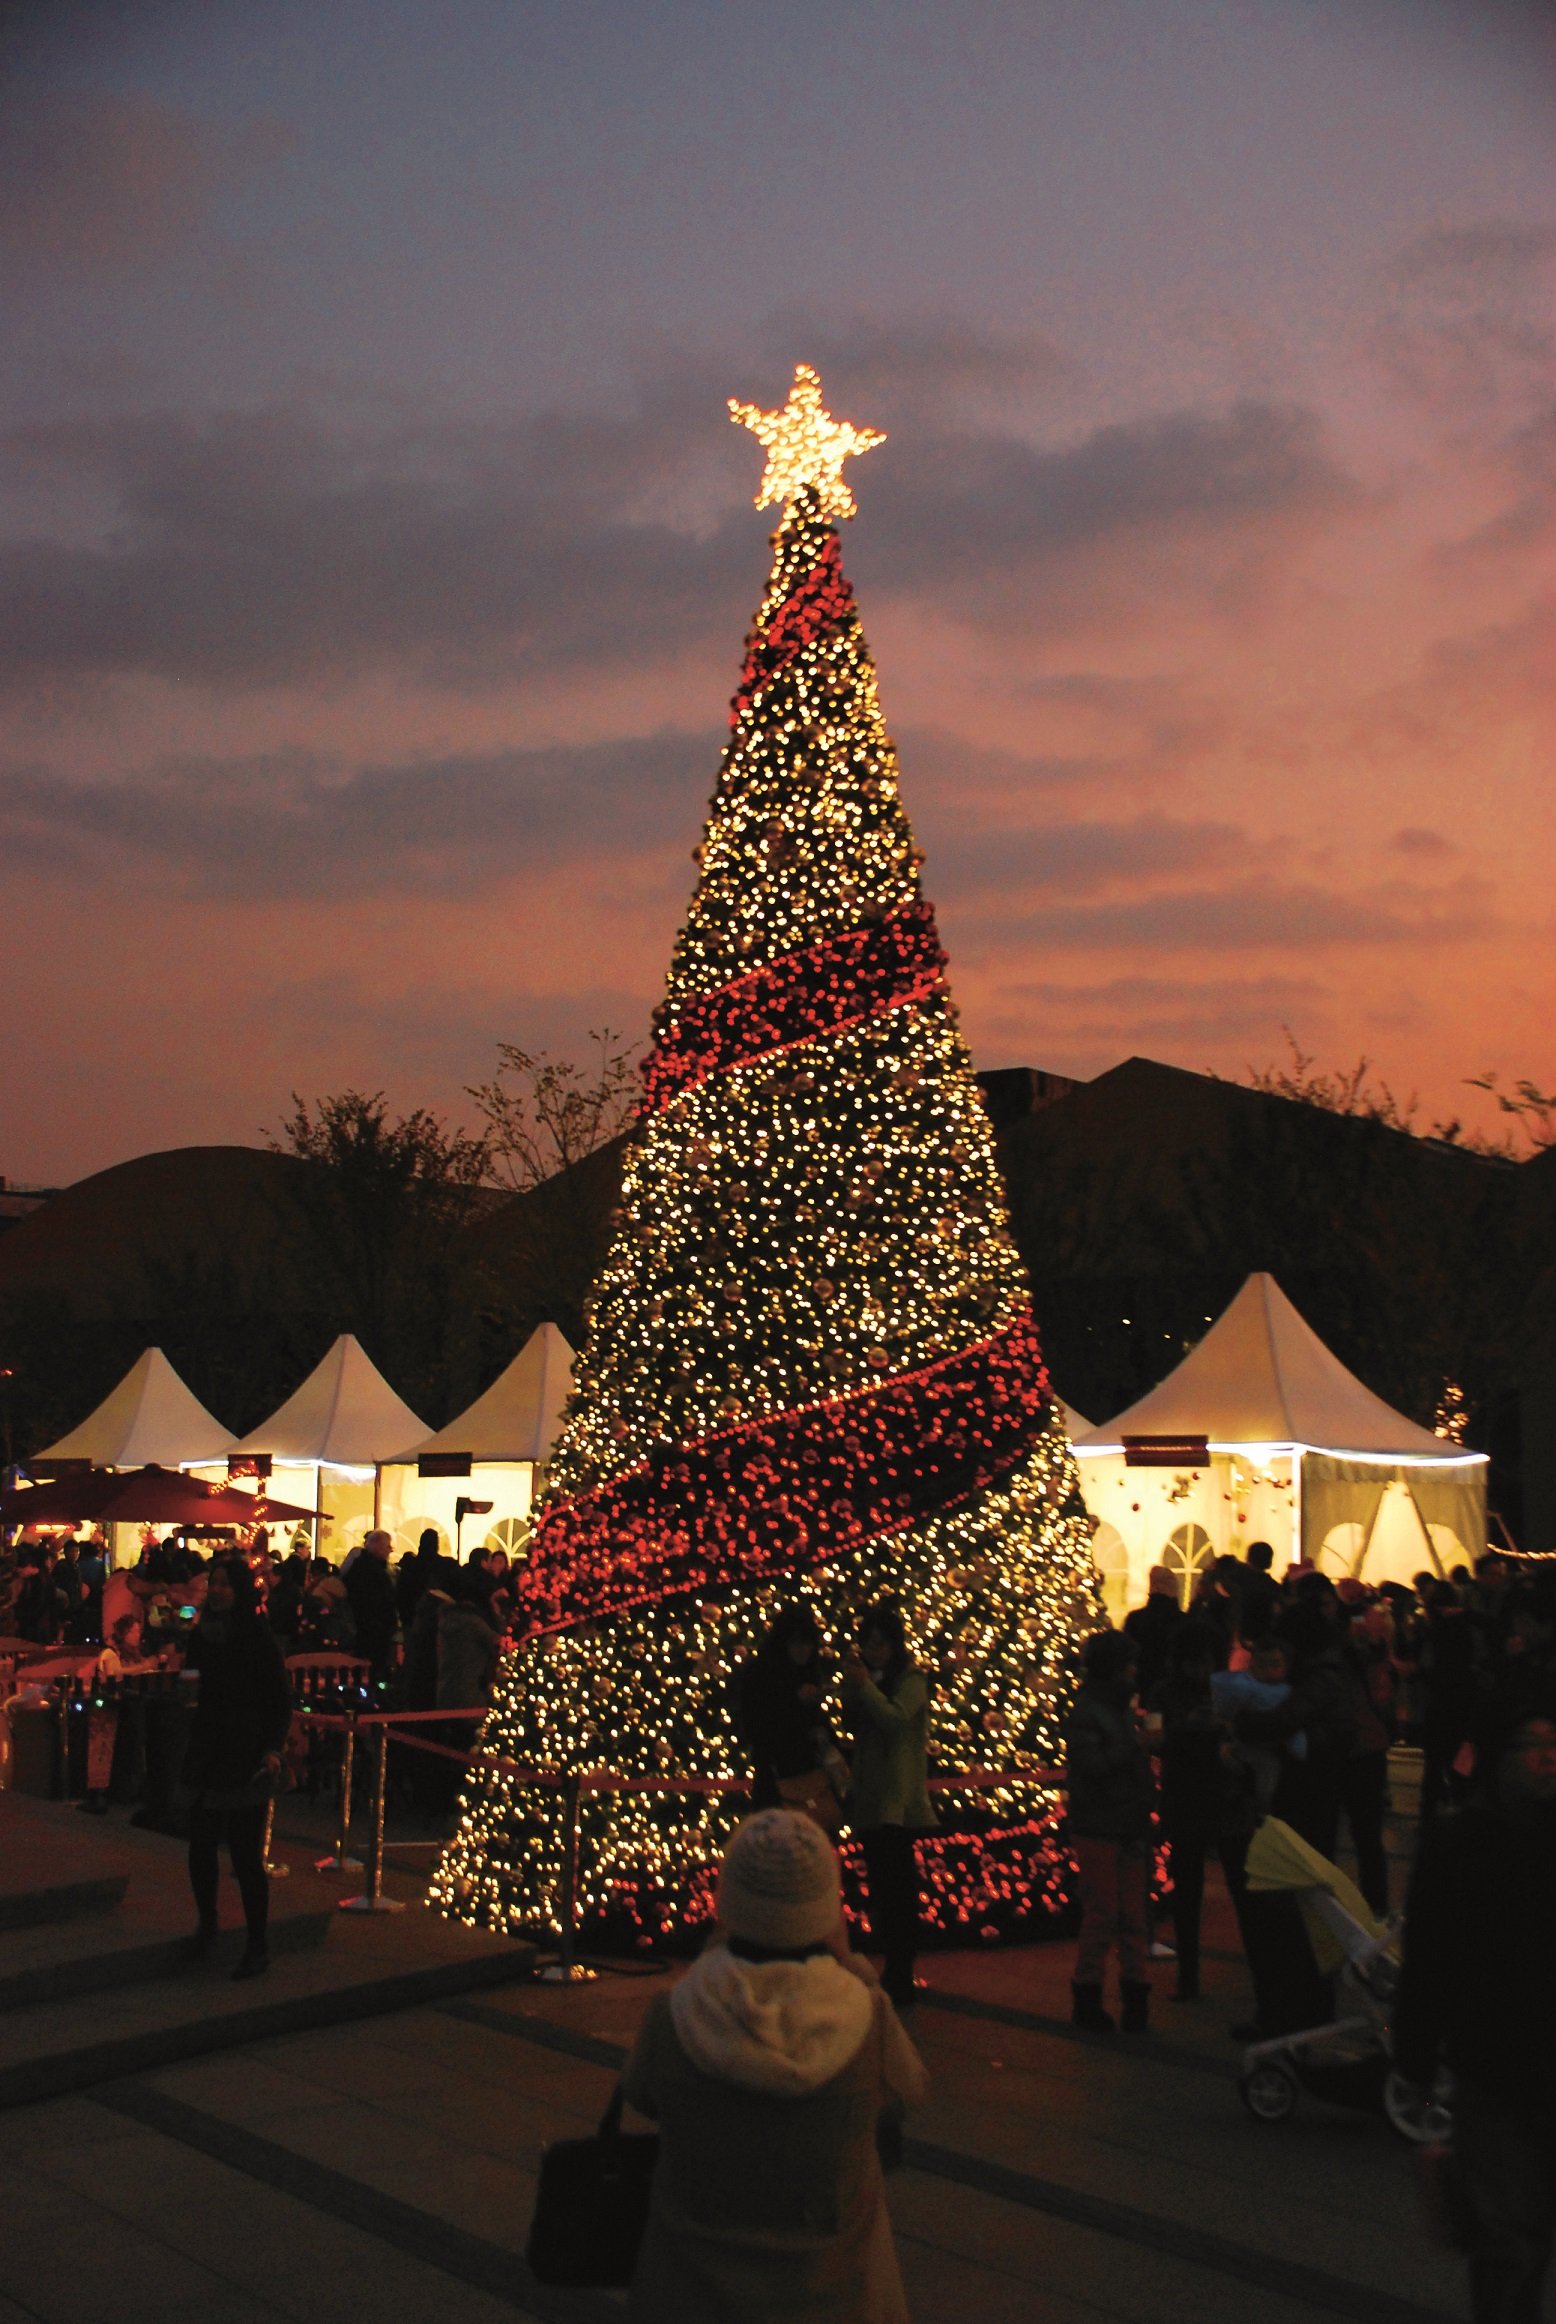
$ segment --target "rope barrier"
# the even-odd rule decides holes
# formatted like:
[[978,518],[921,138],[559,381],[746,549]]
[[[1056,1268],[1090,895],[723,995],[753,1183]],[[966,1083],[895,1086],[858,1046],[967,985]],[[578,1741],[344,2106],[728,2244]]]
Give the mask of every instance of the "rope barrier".
[[[581,1792],[654,1793],[709,1797],[750,1791],[749,1779],[741,1777],[632,1777],[607,1771],[580,1771],[576,1778]],[[447,1745],[397,1732],[392,1739],[404,1745],[501,1773],[533,1788],[562,1789],[573,1779],[566,1771],[518,1763],[503,1754],[482,1750],[459,1751]],[[1066,1780],[1063,1771],[1045,1766],[1008,1772],[982,1769],[929,1777],[930,1790],[999,1790],[1027,1786],[1061,1788]],[[486,1720],[490,1706],[481,1705],[447,1709],[361,1713],[354,1721],[356,1726],[398,1729],[411,1724]],[[304,1705],[298,1714],[315,1726],[343,1729],[353,1722],[341,1714],[321,1712]]]
[[[404,1731],[423,1724],[485,1721],[489,1706],[339,1713],[302,1703],[296,1715],[316,1729],[339,1730],[348,1738],[343,1763],[341,1823],[336,1850],[319,1868],[346,1867],[351,1805],[349,1782],[350,1751],[357,1729],[376,1729],[373,1817],[363,1894],[344,1901],[341,1909],[372,1913],[400,1908],[382,1895],[388,1747],[390,1742],[486,1773],[503,1775],[528,1788],[560,1792],[564,1798],[563,1865],[559,1950],[555,1968],[542,1974],[572,1982],[593,1974],[578,1960],[575,1944],[578,1814],[583,1795],[630,1794],[712,1798],[750,1791],[748,1778],[624,1776],[609,1770],[573,1771],[526,1765],[497,1752],[476,1748],[465,1751],[433,1738]],[[1060,1788],[1065,1779],[1059,1770],[1041,1767],[1009,1772],[981,1769],[929,1778],[929,1788],[941,1792]]]
[[392,1738],[404,1747],[466,1764],[471,1763],[472,1754],[426,1738],[407,1735],[397,1735]]

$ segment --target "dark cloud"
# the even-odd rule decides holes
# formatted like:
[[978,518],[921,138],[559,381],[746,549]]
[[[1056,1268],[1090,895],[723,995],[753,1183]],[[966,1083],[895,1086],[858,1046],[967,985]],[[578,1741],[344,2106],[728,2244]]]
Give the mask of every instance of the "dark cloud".
[[1328,1022],[1332,996],[1315,979],[1277,976],[1203,980],[1124,975],[1092,986],[1053,982],[1018,982],[999,988],[991,1009],[994,1036],[1032,1053],[1103,1056],[1111,1062],[1130,1049],[1164,1050],[1179,1055],[1235,1042],[1273,1039],[1282,1025],[1293,1020]]
[[[1501,464],[1507,480],[1507,498],[1489,519],[1438,550],[1439,561],[1449,567],[1546,548],[1556,536],[1556,401],[1510,430],[1500,446]],[[1556,338],[1552,338],[1552,369],[1556,371]]]
[[1432,230],[1403,247],[1385,274],[1385,301],[1373,337],[1373,348],[1390,388],[1451,428],[1474,427],[1493,446],[1528,419],[1531,409],[1548,399],[1556,335],[1552,333],[1544,284],[1556,260],[1556,229],[1494,219]]
[[1436,227],[1412,239],[1394,258],[1390,271],[1398,283],[1423,288],[1437,297],[1481,299],[1493,294],[1521,293],[1534,286],[1556,253],[1556,226],[1537,226],[1506,220],[1482,220],[1463,225]]
[[235,761],[178,760],[113,782],[77,783],[37,769],[16,769],[0,781],[0,843],[11,860],[106,874],[128,859],[147,875],[196,892],[247,897],[333,895],[347,865],[353,882],[411,894],[475,893],[527,866],[582,860],[607,864],[627,852],[666,847],[666,833],[694,835],[718,760],[719,737],[662,733],[621,742],[353,768],[301,751]]
[[[552,413],[511,422],[331,423],[299,410],[31,424],[11,431],[3,447],[18,468],[57,477],[67,498],[95,492],[112,512],[98,541],[33,538],[0,544],[0,685],[66,675],[144,673],[217,685],[326,681],[384,666],[413,682],[482,687],[546,668],[633,666],[700,647],[729,654],[730,607],[755,597],[753,520],[735,507],[735,480],[750,488],[749,443],[704,450],[711,384],[685,372],[648,384],[629,411]],[[1098,429],[1077,443],[1050,450],[993,433],[928,434],[894,467],[889,443],[872,480],[871,526],[848,551],[873,600],[908,595],[1000,627],[1032,618],[1035,592],[1057,622],[1097,599],[1097,558],[1114,561],[1104,598],[1131,576],[1144,588],[1153,550],[1214,543],[1226,556],[1180,588],[1219,590],[1271,554],[1284,525],[1350,505],[1355,490],[1329,453],[1310,413],[1244,402],[1223,413],[1179,413]]]
[[1482,781],[1487,733],[1516,733],[1520,724],[1548,727],[1556,694],[1556,594],[1547,594],[1512,617],[1432,642],[1422,653],[1416,670],[1399,684],[1366,700],[1358,709],[1354,725],[1359,746],[1369,754],[1411,758],[1423,753],[1463,760]]
[[1074,377],[1074,366],[1058,347],[1037,333],[993,334],[950,314],[891,319],[856,318],[844,327],[792,311],[773,318],[762,331],[770,390],[781,400],[796,353],[823,374],[829,407],[863,423],[891,429],[966,422],[973,414],[985,420],[1039,404],[1046,391]]
[[1225,887],[1199,887],[1089,904],[1045,905],[1031,913],[983,913],[977,930],[983,946],[1018,944],[1062,953],[1149,947],[1155,953],[1306,951],[1328,948],[1440,945],[1485,936],[1495,927],[1487,887],[1467,878],[1448,887],[1422,888],[1395,880],[1361,896],[1254,875]]
[[1437,549],[1437,560],[1450,566],[1538,550],[1556,536],[1556,328],[1552,322],[1552,290],[1556,288],[1556,228],[1495,220],[1436,230],[1413,241],[1397,258],[1391,274],[1392,301],[1379,323],[1376,344],[1386,376],[1396,391],[1419,405],[1442,430],[1455,467],[1471,462],[1483,472],[1501,500],[1491,515]]
[[1332,453],[1316,415],[1304,408],[1243,399],[1224,412],[1179,411],[1100,427],[1074,444],[1049,449],[1007,436],[947,434],[894,461],[891,443],[882,449],[869,534],[855,563],[867,583],[919,596],[1005,630],[1029,626],[1039,611],[1051,633],[1129,594],[1155,596],[1162,583],[1161,557],[1176,560],[1180,590],[1218,601],[1231,574],[1242,576],[1241,602],[1292,527],[1332,518],[1362,504],[1361,490]]
[[904,790],[911,812],[919,812],[921,790],[936,792],[957,813],[968,796],[997,796],[1011,802],[1027,799],[1037,802],[1066,787],[1103,784],[1122,771],[1121,763],[1093,753],[1029,753],[982,744],[938,728],[910,728],[897,731],[896,740]]
[[293,413],[271,412],[196,422],[171,416],[18,428],[8,442],[13,458],[93,478],[117,503],[118,521],[104,542],[89,548],[35,540],[0,547],[0,674],[144,672],[220,685],[326,679],[391,664],[408,678],[460,686],[508,678],[537,664],[619,658],[680,648],[726,614],[729,592],[752,588],[743,525],[710,540],[617,513],[641,483],[661,421],[652,413],[631,428],[557,416],[510,427],[335,431]]
[[1054,891],[1077,896],[1190,872],[1205,873],[1247,858],[1246,837],[1233,826],[1206,821],[1192,822],[1142,815],[1128,822],[1047,822],[1032,826],[987,825],[972,829],[953,819],[950,833],[935,845],[930,864],[935,882],[961,897],[995,895],[1013,899]]
[[1394,832],[1391,844],[1397,852],[1421,858],[1442,858],[1454,855],[1459,851],[1444,835],[1433,829],[1419,826],[1405,826]]
[[13,78],[0,91],[0,168],[6,191],[0,206],[0,255],[12,263],[103,277],[153,264],[207,221],[220,193],[289,150],[291,140],[278,124],[251,122],[234,131],[143,94],[100,90],[44,91]]
[[[355,881],[402,894],[477,893],[527,867],[592,864],[602,869],[660,851],[682,883],[684,850],[700,827],[723,739],[711,731],[650,734],[607,743],[357,766],[302,750],[231,760],[180,758],[110,781],[74,782],[37,767],[15,768],[0,779],[0,846],[11,861],[106,875],[125,862],[182,890],[217,895],[306,897],[333,893],[346,863]],[[940,802],[946,837],[931,836],[931,869],[937,888],[959,896],[1078,895],[1248,860],[1246,845],[1232,826],[1145,815],[1128,822],[1070,821],[1048,811],[1028,828],[945,812]]]
[[1093,791],[1146,781],[1162,783],[1205,763],[1227,739],[1230,722],[1227,708],[1204,699],[1176,678],[1110,679],[1096,673],[1081,672],[1015,683],[1009,691],[1016,703],[1034,702],[1046,727],[1058,722],[1066,736],[1086,736],[1092,747],[1034,753],[982,744],[935,728],[905,729],[898,738],[905,787],[916,804],[920,778],[927,775],[942,793],[938,805],[962,813],[968,797],[999,799],[1006,809],[1068,787]]

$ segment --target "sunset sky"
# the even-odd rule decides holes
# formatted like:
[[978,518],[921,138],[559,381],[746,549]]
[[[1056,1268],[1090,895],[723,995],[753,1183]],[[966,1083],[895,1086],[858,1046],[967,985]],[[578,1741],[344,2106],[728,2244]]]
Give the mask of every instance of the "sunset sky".
[[1552,598],[1556,523],[1556,44],[1536,0],[770,0],[242,0],[55,1],[0,17],[0,916],[9,975],[0,1028],[0,1173],[54,1184],[162,1145],[259,1141],[289,1101],[352,1085],[461,1115],[499,1040],[577,1053],[593,1024],[644,1035],[681,910],[773,518],[752,507],[762,456],[724,399],[781,403],[796,359],[818,366],[831,409],[890,438],[851,472],[861,511],[844,540],[976,1063],[1093,1074],[1133,1053],[1234,1074],[1278,1055],[1284,1026],[1327,1065],[1367,1056],[1429,1115],[1493,1118],[1463,1078],[1489,1068],[1556,1086]]

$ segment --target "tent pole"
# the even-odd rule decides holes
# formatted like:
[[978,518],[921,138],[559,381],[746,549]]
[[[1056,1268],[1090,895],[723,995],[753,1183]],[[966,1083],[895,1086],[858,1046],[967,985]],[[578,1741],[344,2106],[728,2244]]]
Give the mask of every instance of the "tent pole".
[[323,1558],[323,1460],[316,1462],[315,1521],[314,1552],[315,1558]]
[[1293,1513],[1294,1544],[1298,1561],[1305,1559],[1304,1516],[1302,1476],[1306,1454],[1300,1447],[1292,1446]]
[[373,1507],[372,1524],[375,1531],[380,1529],[381,1519],[381,1502],[383,1463],[375,1463],[373,1489]]

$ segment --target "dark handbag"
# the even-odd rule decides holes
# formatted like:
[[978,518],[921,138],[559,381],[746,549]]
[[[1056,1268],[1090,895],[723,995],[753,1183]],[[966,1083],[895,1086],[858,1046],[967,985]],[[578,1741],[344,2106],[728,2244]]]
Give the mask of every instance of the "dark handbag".
[[619,2081],[594,2136],[553,2142],[542,2150],[535,2206],[525,2256],[536,2281],[547,2286],[627,2287],[631,2282],[646,2225],[659,2144],[658,2133],[625,2134],[620,2130],[624,2099]]
[[906,2107],[900,2098],[892,2097],[880,2109],[876,2117],[875,2140],[877,2153],[883,2172],[893,2172],[904,2167]]

